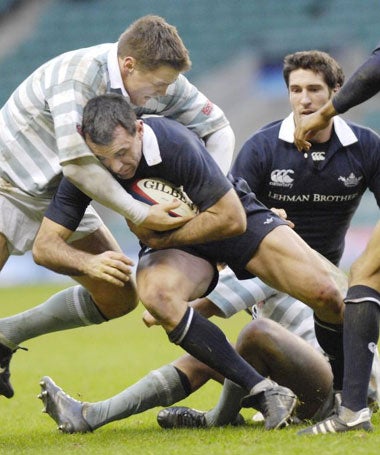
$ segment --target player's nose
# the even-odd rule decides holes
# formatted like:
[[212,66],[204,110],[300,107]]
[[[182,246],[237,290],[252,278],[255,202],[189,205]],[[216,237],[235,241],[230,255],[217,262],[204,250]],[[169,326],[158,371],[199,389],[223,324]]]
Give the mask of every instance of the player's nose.
[[117,173],[119,173],[123,166],[123,164],[120,160],[116,159],[113,159],[110,164],[110,168],[112,172]]
[[311,101],[309,94],[307,90],[305,90],[302,92],[301,99],[301,103],[304,104],[309,104]]

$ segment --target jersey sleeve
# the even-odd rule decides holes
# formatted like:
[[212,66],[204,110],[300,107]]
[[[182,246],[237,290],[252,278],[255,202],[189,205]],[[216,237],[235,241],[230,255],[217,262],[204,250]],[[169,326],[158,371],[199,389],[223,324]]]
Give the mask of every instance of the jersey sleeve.
[[56,223],[61,225],[70,230],[75,231],[84,215],[87,207],[90,203],[91,199],[81,191],[67,179],[63,177],[58,188],[47,209],[45,216]]
[[86,54],[77,56],[74,52],[70,58],[60,60],[46,72],[45,77],[47,81],[46,98],[46,107],[49,110],[53,120],[59,159],[61,163],[81,157],[93,155],[85,143],[81,133],[81,129],[83,110],[87,102],[97,94],[96,91],[103,82],[98,62]]
[[365,166],[366,172],[366,177],[369,190],[374,194],[378,207],[380,207],[380,136],[375,132],[366,128],[361,129],[364,138],[360,138],[360,142],[363,146],[363,152],[366,154],[363,158],[363,162]]
[[335,110],[339,113],[343,113],[355,106],[364,102],[376,94],[380,89],[380,44],[373,52],[369,58],[357,69],[333,99],[333,103]]
[[203,138],[230,124],[222,110],[210,100],[192,84],[188,80],[185,76],[180,75],[175,83],[171,84],[168,88],[166,95],[150,101],[139,111],[137,111],[140,115],[144,113],[156,113],[175,120],[184,125],[200,137]]

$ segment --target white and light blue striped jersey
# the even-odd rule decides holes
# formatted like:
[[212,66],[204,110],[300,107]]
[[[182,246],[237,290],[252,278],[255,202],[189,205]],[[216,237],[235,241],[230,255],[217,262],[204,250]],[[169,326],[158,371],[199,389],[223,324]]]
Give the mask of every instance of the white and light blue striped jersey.
[[[50,197],[56,188],[61,176],[61,164],[74,159],[92,155],[77,128],[81,125],[83,109],[88,100],[95,96],[121,89],[118,84],[121,80],[117,58],[117,43],[108,43],[65,53],[45,63],[29,76],[14,92],[0,111],[0,176],[32,196]],[[227,125],[228,122],[220,108],[214,105],[181,74],[176,81],[169,87],[166,95],[149,101],[144,107],[135,107],[137,115],[154,114],[169,116],[179,121],[203,137]]]

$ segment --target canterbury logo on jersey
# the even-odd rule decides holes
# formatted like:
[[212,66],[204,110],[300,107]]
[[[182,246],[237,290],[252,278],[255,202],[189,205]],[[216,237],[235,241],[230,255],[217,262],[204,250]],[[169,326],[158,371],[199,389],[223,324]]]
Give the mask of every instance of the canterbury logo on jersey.
[[311,155],[313,161],[321,161],[325,160],[325,152],[312,152]]
[[291,174],[294,174],[294,171],[290,169],[278,169],[271,172],[271,181],[269,184],[273,186],[288,187],[292,187],[294,180],[291,176]]

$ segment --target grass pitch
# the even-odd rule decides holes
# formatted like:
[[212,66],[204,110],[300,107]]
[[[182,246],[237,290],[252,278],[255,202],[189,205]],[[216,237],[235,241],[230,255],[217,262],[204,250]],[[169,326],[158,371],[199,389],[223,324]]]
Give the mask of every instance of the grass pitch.
[[[182,353],[181,348],[171,345],[163,331],[157,327],[147,329],[141,322],[143,307],[139,308],[125,317],[102,325],[49,334],[23,343],[30,351],[18,351],[11,362],[12,381],[16,393],[12,399],[0,398],[0,454],[89,454],[184,455],[223,454],[230,455],[267,454],[280,455],[349,454],[378,455],[380,445],[380,417],[377,413],[372,419],[376,430],[370,434],[361,432],[313,437],[298,437],[296,427],[270,432],[262,430],[262,425],[251,422],[252,410],[242,410],[248,422],[246,427],[188,430],[162,430],[156,422],[157,408],[121,421],[111,423],[89,434],[66,435],[57,431],[55,422],[41,412],[42,404],[36,397],[40,390],[39,381],[42,376],[49,375],[66,391],[79,400],[96,401],[110,397],[132,384],[151,370],[170,362]],[[0,288],[0,316],[11,315],[41,303],[60,288],[49,286],[33,287]],[[210,381],[206,386],[180,403],[200,409],[207,409],[214,406],[222,387]],[[215,319],[231,340],[235,339],[239,331],[250,319],[243,313],[227,321]]]

